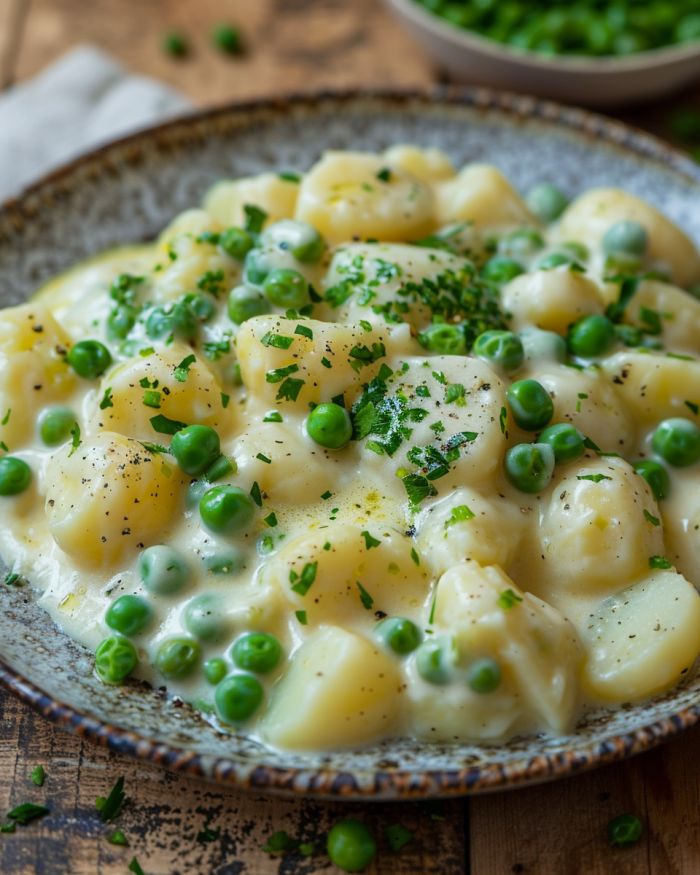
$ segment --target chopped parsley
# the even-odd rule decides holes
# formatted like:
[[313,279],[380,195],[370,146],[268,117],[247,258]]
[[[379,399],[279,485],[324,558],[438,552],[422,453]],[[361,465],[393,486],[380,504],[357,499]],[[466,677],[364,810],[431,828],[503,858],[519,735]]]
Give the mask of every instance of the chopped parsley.
[[376,178],[381,181],[387,183],[391,181],[392,175],[392,170],[388,167],[382,167],[376,174]]
[[381,540],[375,538],[366,530],[361,532],[361,536],[364,538],[366,551],[376,547],[377,547],[381,544]]
[[356,581],[360,596],[360,600],[363,607],[367,610],[371,610],[374,604],[374,600],[371,596],[359,581]]
[[282,381],[291,374],[295,373],[299,370],[299,366],[294,363],[287,366],[270,370],[266,372],[265,378],[267,383],[275,384]]
[[196,357],[194,354],[190,354],[183,359],[176,367],[174,370],[174,378],[179,382],[186,382],[189,372],[190,366],[196,362]]
[[187,424],[167,417],[162,414],[159,414],[150,418],[150,422],[152,427],[157,433],[173,435],[187,426]]
[[115,783],[107,797],[97,797],[95,805],[103,822],[107,822],[115,819],[121,812],[126,798],[123,790],[124,778],[120,777]]
[[244,204],[243,208],[245,217],[244,224],[244,229],[251,233],[256,234],[261,231],[268,216],[266,212],[257,206],[250,204]]
[[81,444],[81,432],[79,424],[75,422],[72,427],[70,431],[71,439],[71,449],[69,453],[69,457],[73,455]]
[[660,520],[646,509],[645,508],[643,512],[645,518],[651,525],[656,526],[660,526]]
[[282,335],[269,331],[263,335],[260,341],[263,346],[269,347],[273,347],[286,350],[291,346],[294,341],[293,337]]
[[263,418],[263,422],[277,422],[275,423],[283,422],[283,418],[281,412],[274,410],[272,410],[267,412]]
[[456,523],[470,520],[474,518],[475,516],[474,512],[466,505],[462,505],[452,508],[450,517],[445,523],[445,528],[448,528]]
[[276,395],[276,400],[285,400],[296,401],[305,381],[302,379],[287,377],[281,384]]
[[431,482],[423,475],[413,473],[405,475],[401,478],[410,503],[414,508],[418,505],[426,498],[436,495],[437,491]]
[[115,830],[107,836],[107,841],[111,844],[118,846],[128,846],[128,842],[126,837],[122,830]]
[[686,400],[684,403],[687,408],[695,415],[697,415],[700,409],[697,403]]
[[134,874],[132,875],[145,875],[144,871],[140,865],[136,857],[133,857],[128,866],[128,870]]
[[278,178],[284,181],[297,184],[301,182],[302,177],[299,173],[291,171],[284,171],[279,173],[278,174]]
[[230,353],[231,351],[230,337],[224,337],[216,341],[208,341],[203,343],[202,348],[204,354],[207,359],[211,361],[218,361],[221,357]]
[[648,562],[650,568],[655,569],[669,569],[673,567],[672,562],[666,558],[658,555],[650,556]]
[[326,500],[332,497],[333,493],[327,490],[327,491],[322,494],[320,496],[322,500]]
[[12,412],[12,408],[8,408],[0,424],[4,426],[8,424]]
[[314,335],[313,334],[313,330],[306,326],[302,324],[298,324],[295,328],[294,333],[296,335],[302,336],[308,339],[312,340]]
[[599,473],[594,474],[586,475],[577,475],[577,480],[582,481],[590,481],[594,483],[599,483],[605,480],[612,480],[612,477]]
[[43,786],[45,779],[45,771],[43,766],[37,765],[32,771],[30,775],[30,779],[33,784],[39,787]]
[[400,823],[388,825],[384,830],[384,835],[391,850],[396,853],[400,851],[413,837],[413,832]]
[[203,844],[211,843],[219,839],[220,835],[220,830],[213,830],[207,825],[206,825],[201,831],[197,833],[196,840],[198,843]]
[[416,566],[420,566],[420,559],[418,554],[415,548],[413,546],[410,553],[410,555],[412,560]]
[[113,407],[114,406],[112,398],[112,387],[107,387],[104,392],[103,398],[100,402],[99,407],[102,410]]
[[47,807],[28,802],[21,804],[8,812],[7,817],[11,820],[22,825],[25,825],[48,814],[50,810]]
[[260,507],[262,506],[262,495],[261,490],[259,485],[256,480],[252,485],[249,493],[251,497],[257,506]]
[[292,590],[301,596],[305,596],[315,581],[317,572],[318,562],[314,562],[305,564],[300,575],[293,569],[290,570],[289,578]]
[[197,288],[210,294],[216,297],[220,294],[224,280],[224,273],[221,269],[214,271],[208,270],[196,281]]
[[445,404],[455,403],[458,406],[466,406],[465,392],[465,388],[462,384],[456,383],[454,384],[449,384],[446,389],[445,394]]
[[268,516],[264,517],[264,522],[270,527],[275,527],[279,524],[275,513],[271,512]]
[[508,588],[499,594],[497,601],[498,606],[504,610],[509,610],[524,600],[523,598],[515,593],[512,589]]
[[277,831],[271,836],[263,846],[261,850],[273,855],[281,855],[295,850],[299,847],[299,842],[291,837],[286,831]]
[[506,428],[508,412],[506,407],[504,406],[500,408],[499,419],[499,423],[501,432],[507,437],[508,436]]
[[222,406],[225,410],[227,408],[230,401],[230,395],[225,393],[221,392],[221,400]]
[[162,393],[157,390],[149,389],[144,392],[143,399],[143,403],[144,405],[152,408],[159,409],[161,405]]
[[260,452],[256,454],[256,458],[266,464],[271,464],[271,459],[262,453]]
[[357,344],[350,350],[348,362],[357,373],[364,367],[375,362],[380,358],[385,357],[386,353],[385,345],[381,342],[373,342],[370,348],[364,344]]

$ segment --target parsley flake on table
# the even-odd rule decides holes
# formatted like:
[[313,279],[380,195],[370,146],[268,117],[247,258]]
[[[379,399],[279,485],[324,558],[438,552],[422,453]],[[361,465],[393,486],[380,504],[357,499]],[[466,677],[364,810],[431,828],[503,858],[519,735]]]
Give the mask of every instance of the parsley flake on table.
[[118,778],[107,797],[97,797],[95,804],[102,820],[106,822],[113,820],[120,814],[126,797],[123,790],[124,782],[124,777]]
[[25,825],[48,814],[50,810],[47,807],[28,802],[21,804],[8,812],[7,817],[18,824]]
[[30,779],[33,784],[39,787],[43,786],[45,779],[45,768],[41,765],[37,765],[32,771],[30,775]]

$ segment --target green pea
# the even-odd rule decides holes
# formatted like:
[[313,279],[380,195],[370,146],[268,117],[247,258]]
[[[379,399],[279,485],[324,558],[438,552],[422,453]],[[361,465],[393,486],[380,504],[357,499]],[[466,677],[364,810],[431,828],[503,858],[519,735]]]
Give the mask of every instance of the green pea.
[[552,399],[542,384],[532,379],[527,379],[514,382],[505,393],[513,416],[518,426],[526,431],[537,431],[545,427],[551,419],[554,411]]
[[423,642],[416,651],[416,670],[423,679],[432,684],[441,685],[446,683],[450,680],[452,664],[453,662],[448,642],[433,638]]
[[314,227],[304,222],[288,219],[271,224],[265,231],[262,238],[264,242],[276,246],[284,251],[290,251],[296,260],[305,263],[314,263],[319,261],[326,247],[325,241]]
[[257,289],[244,285],[239,285],[232,289],[229,295],[227,308],[229,317],[235,324],[241,324],[251,318],[267,313],[269,309],[269,303],[263,294]]
[[249,674],[235,673],[221,681],[216,688],[214,696],[216,712],[222,722],[236,725],[244,722],[251,717],[263,701],[264,695],[263,687],[255,677]]
[[496,661],[487,657],[475,660],[470,666],[467,671],[467,682],[469,687],[475,692],[481,694],[487,694],[495,691],[500,685],[502,678],[502,674],[500,666]]
[[506,451],[504,467],[507,478],[520,491],[531,494],[538,493],[547,487],[551,480],[555,464],[555,456],[554,451],[548,443],[535,443],[533,444],[519,444]]
[[661,422],[654,432],[652,439],[652,449],[667,462],[676,467],[685,467],[695,464],[700,458],[700,430],[692,421],[682,418],[671,418]]
[[605,233],[602,239],[602,247],[605,254],[613,256],[621,254],[640,257],[646,252],[648,245],[648,235],[646,229],[637,222],[629,220],[621,220],[612,225]]
[[548,427],[539,435],[538,442],[551,446],[557,463],[564,463],[580,458],[585,451],[584,438],[580,431],[570,424],[566,423],[558,423]]
[[243,51],[243,42],[239,29],[229,24],[220,24],[215,27],[211,34],[212,43],[218,49],[226,54],[233,55],[240,55]]
[[615,343],[615,327],[609,319],[602,315],[591,315],[582,318],[569,329],[568,338],[568,346],[573,354],[582,358],[595,358],[605,355]]
[[651,490],[654,497],[657,501],[664,499],[669,495],[671,486],[669,474],[663,465],[653,460],[640,460],[632,463],[635,471],[644,478]]
[[473,354],[506,371],[515,371],[522,365],[524,358],[524,351],[521,339],[514,332],[498,330],[488,330],[477,337],[473,347]]
[[250,250],[246,256],[244,263],[244,276],[245,282],[255,286],[262,286],[266,278],[274,268],[274,264],[268,252],[257,247]]
[[219,244],[226,253],[238,261],[243,261],[255,245],[255,241],[252,235],[244,229],[239,227],[232,227],[222,232],[219,238]]
[[467,351],[466,339],[462,328],[457,325],[438,323],[434,323],[418,334],[418,340],[423,347],[436,354],[455,355],[464,355]]
[[561,251],[570,254],[574,260],[583,263],[589,260],[590,253],[587,247],[582,243],[575,241],[567,241],[561,245]]
[[529,361],[537,361],[542,360],[560,362],[565,362],[567,358],[567,346],[565,340],[557,333],[534,328],[526,328],[519,334],[523,345],[525,359]]
[[540,232],[534,229],[522,228],[509,233],[500,239],[498,243],[498,254],[507,257],[517,259],[523,257],[527,257],[544,247],[544,240]]
[[639,818],[634,815],[627,813],[619,816],[611,820],[608,824],[607,830],[610,843],[612,846],[621,848],[628,847],[638,842],[642,835],[643,831],[642,823]]
[[216,596],[209,594],[202,594],[192,599],[186,604],[183,614],[183,624],[188,632],[199,640],[209,642],[216,642],[221,640],[226,634],[228,630],[228,623],[223,611],[219,600]]
[[66,407],[57,406],[46,408],[42,413],[39,420],[39,432],[42,442],[48,446],[56,446],[67,441],[76,422],[76,417],[72,410]]
[[625,345],[631,347],[637,347],[642,345],[644,340],[644,336],[641,330],[633,326],[622,324],[615,324],[614,328],[616,338]]
[[139,661],[136,649],[129,640],[119,635],[113,635],[105,639],[98,645],[95,655],[95,670],[98,676],[104,683],[113,684],[119,684],[129,676],[137,666]]
[[228,667],[226,662],[223,658],[215,657],[205,661],[203,665],[203,672],[206,679],[209,683],[215,686],[225,677],[228,672]]
[[161,595],[171,595],[181,590],[190,580],[191,572],[184,558],[172,547],[165,545],[154,545],[144,550],[139,557],[139,572],[145,588],[151,593]]
[[133,307],[123,304],[118,306],[110,312],[106,322],[107,334],[108,338],[113,341],[125,339],[131,331],[136,323],[137,311]]
[[182,470],[189,475],[197,476],[203,473],[220,455],[220,440],[216,431],[209,426],[199,425],[189,425],[174,434],[171,443],[170,450]]
[[[199,293],[191,293],[185,295],[180,301],[176,303],[175,312],[177,315],[178,307],[182,307],[200,323],[206,323],[216,314],[216,306],[210,297]],[[177,326],[177,317],[176,319],[176,328]]]
[[207,528],[214,532],[221,534],[234,534],[248,527],[253,518],[255,510],[252,500],[243,490],[238,487],[226,484],[209,489],[200,500],[199,509],[202,520]]
[[560,251],[555,251],[542,256],[535,264],[535,269],[540,270],[550,270],[564,266],[573,266],[577,263],[571,253]]
[[289,268],[280,268],[270,272],[264,280],[263,290],[268,300],[275,306],[285,309],[302,307],[309,301],[309,285],[305,277],[299,272]]
[[201,657],[201,649],[199,643],[191,637],[179,636],[165,639],[160,645],[155,656],[154,664],[157,670],[167,679],[181,679],[189,675],[193,672]]
[[365,869],[376,856],[377,848],[376,841],[370,829],[363,823],[354,819],[345,819],[335,824],[328,833],[326,847],[328,855],[332,863],[344,872],[359,872]]
[[306,420],[306,430],[310,437],[319,445],[331,449],[339,449],[347,445],[352,437],[353,429],[349,413],[341,406],[334,403],[323,403],[318,405],[311,411]]
[[543,222],[549,224],[559,218],[568,204],[568,199],[556,186],[550,183],[543,183],[531,188],[526,197],[526,203],[530,210]]
[[88,379],[94,379],[102,375],[111,364],[112,358],[108,349],[101,342],[94,340],[83,340],[75,344],[69,351],[66,357],[67,362],[79,376]]
[[11,456],[3,456],[0,460],[0,496],[13,496],[24,492],[28,487],[32,478],[32,473],[28,464],[23,460],[19,458]]
[[495,256],[486,262],[482,269],[482,274],[483,278],[498,285],[502,285],[507,283],[524,272],[523,266],[517,261],[511,258],[502,256]]
[[282,648],[277,638],[269,633],[247,633],[239,638],[234,644],[231,651],[231,655],[235,663],[239,668],[256,673],[267,673],[273,670],[278,664],[282,656]]
[[410,619],[398,617],[390,617],[381,621],[376,628],[376,632],[385,645],[397,654],[403,655],[413,652],[421,643],[421,633],[418,627]]
[[233,574],[242,570],[245,566],[245,554],[241,551],[233,549],[234,548],[204,557],[204,565],[207,571],[213,574]]
[[206,470],[204,473],[205,478],[211,483],[224,478],[236,472],[237,468],[236,463],[224,455],[219,455]]
[[121,595],[109,607],[105,616],[105,624],[123,635],[132,636],[142,632],[151,622],[153,615],[153,611],[147,600],[135,595]]

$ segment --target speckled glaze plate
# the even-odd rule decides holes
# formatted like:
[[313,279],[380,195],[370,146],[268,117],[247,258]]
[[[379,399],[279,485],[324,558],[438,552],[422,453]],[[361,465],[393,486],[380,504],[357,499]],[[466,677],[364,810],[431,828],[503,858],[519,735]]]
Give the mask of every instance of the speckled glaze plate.
[[[327,148],[380,150],[399,141],[442,148],[458,166],[469,161],[488,161],[498,166],[522,189],[547,177],[571,194],[598,185],[618,185],[653,202],[700,241],[700,169],[655,139],[598,116],[523,97],[476,90],[428,95],[402,94],[326,95],[239,106],[194,115],[111,144],[61,169],[0,209],[0,303],[4,306],[24,301],[46,278],[107,247],[154,237],[178,211],[197,204],[207,187],[218,178],[246,175],[269,169],[305,169]],[[700,672],[695,671],[681,687],[651,701],[588,715],[569,736],[520,738],[504,746],[439,745],[403,740],[356,751],[302,755],[268,750],[241,735],[221,735],[188,708],[136,683],[120,688],[104,686],[92,676],[91,654],[64,635],[34,601],[30,589],[0,586],[0,681],[55,723],[119,751],[220,782],[259,791],[346,798],[391,799],[478,793],[560,777],[645,750],[696,723],[700,717]]]

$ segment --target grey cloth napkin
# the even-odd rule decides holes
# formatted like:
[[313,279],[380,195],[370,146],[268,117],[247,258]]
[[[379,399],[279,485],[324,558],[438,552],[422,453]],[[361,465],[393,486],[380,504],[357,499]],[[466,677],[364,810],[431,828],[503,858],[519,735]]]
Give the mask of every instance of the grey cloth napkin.
[[15,194],[45,172],[89,149],[114,138],[178,114],[191,106],[184,97],[168,86],[143,76],[130,74],[105,53],[91,46],[81,46],[56,61],[31,80],[17,85],[0,96],[0,201]]

